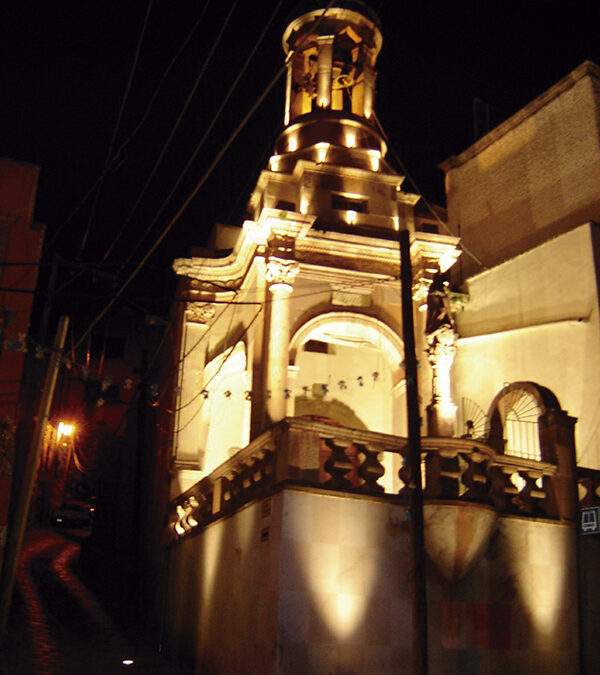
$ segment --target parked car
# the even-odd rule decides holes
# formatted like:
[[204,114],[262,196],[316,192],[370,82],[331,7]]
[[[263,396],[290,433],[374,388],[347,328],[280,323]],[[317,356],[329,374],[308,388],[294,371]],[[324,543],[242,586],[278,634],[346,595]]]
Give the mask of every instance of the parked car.
[[73,501],[64,504],[56,511],[54,519],[55,524],[62,527],[82,529],[90,529],[92,524],[94,511],[93,504],[77,501]]

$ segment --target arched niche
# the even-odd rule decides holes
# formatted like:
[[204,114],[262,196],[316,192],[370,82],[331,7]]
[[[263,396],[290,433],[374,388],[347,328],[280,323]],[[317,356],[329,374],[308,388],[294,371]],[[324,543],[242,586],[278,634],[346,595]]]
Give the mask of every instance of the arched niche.
[[403,360],[404,356],[403,343],[399,336],[380,320],[367,316],[346,311],[324,313],[308,321],[297,330],[290,342],[290,371],[294,404],[289,414],[320,414],[339,420],[336,411],[345,410],[344,423],[348,426],[355,426],[347,420],[360,419],[368,430],[405,435],[405,397]]
[[375,318],[350,312],[330,312],[318,316],[308,321],[297,330],[290,342],[290,364],[295,365],[298,350],[308,339],[330,341],[377,347],[381,350],[389,365],[399,375],[401,371],[401,365],[404,359],[404,345],[400,337],[383,322]]
[[245,343],[239,342],[235,345],[227,349],[207,363],[204,370],[204,389],[206,396],[203,401],[201,435],[202,439],[200,465],[205,473],[210,472],[249,442],[250,402],[247,393],[250,388]]
[[497,451],[504,454],[512,454],[526,458],[540,460],[543,454],[540,442],[539,429],[539,419],[551,410],[560,410],[560,403],[552,391],[533,382],[521,381],[506,385],[495,397],[491,404],[488,412],[489,430],[488,444]]

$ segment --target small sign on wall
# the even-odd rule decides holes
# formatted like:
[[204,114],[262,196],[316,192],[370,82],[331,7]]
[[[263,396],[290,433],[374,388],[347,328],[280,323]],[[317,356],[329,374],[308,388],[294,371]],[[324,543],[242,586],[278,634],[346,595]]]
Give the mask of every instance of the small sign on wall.
[[585,535],[600,533],[600,507],[589,507],[580,509],[580,524],[581,532]]

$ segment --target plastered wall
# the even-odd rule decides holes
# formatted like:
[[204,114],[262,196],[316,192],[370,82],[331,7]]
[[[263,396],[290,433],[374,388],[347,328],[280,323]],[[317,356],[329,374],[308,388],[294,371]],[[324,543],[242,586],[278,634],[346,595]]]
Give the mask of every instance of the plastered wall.
[[[195,661],[196,672],[221,673],[392,673],[411,672],[411,624],[409,527],[404,506],[383,500],[289,489],[211,525],[199,535],[171,548],[165,619],[168,651]],[[558,673],[577,672],[576,580],[573,529],[568,525],[532,519],[501,517],[484,558],[461,580],[450,585],[428,561],[428,610],[430,673],[437,674],[464,672],[499,673],[530,673],[543,669]]]
[[600,469],[600,429],[598,419],[600,407],[600,391],[596,375],[600,366],[600,339],[596,274],[592,242],[593,225],[584,225],[468,280],[469,301],[456,317],[460,337],[453,371],[454,399],[460,407],[465,397],[474,401],[486,412],[494,397],[506,383],[517,381],[532,381],[553,390],[563,408],[578,419],[576,430],[578,464]]

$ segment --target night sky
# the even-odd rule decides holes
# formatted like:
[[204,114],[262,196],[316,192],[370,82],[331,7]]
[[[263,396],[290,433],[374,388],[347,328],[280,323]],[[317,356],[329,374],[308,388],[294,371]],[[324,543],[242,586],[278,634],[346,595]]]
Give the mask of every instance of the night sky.
[[[102,174],[148,5],[144,2],[103,1],[22,2],[5,4],[0,26],[2,57],[0,64],[2,155],[41,166],[35,219],[47,226],[42,279],[54,254],[99,267],[123,280],[149,248],[205,172],[210,163],[282,64],[281,35],[295,1],[284,1],[229,103],[171,199],[165,201],[278,3],[240,0],[154,177],[135,211],[131,212],[234,3],[227,1],[154,0],[129,94],[113,148],[113,158],[99,194],[91,189]],[[436,165],[473,143],[473,97],[488,103],[493,128],[587,59],[600,63],[600,45],[592,2],[560,2],[534,0],[527,2],[388,2],[370,1],[382,20],[384,41],[378,64],[376,111],[394,149],[423,192],[432,202],[443,203],[443,174]],[[283,79],[273,89],[131,287],[130,294],[150,308],[154,296],[166,301],[172,292],[171,259],[187,255],[191,245],[203,245],[214,221],[241,224],[247,199],[282,127]],[[65,298],[74,289],[65,285]]]

